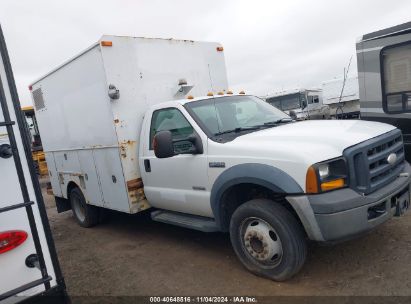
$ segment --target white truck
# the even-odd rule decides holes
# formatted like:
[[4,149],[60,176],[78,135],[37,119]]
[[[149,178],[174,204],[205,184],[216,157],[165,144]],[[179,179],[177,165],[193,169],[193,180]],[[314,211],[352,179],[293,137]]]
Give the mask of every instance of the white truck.
[[324,106],[328,107],[329,116],[334,117],[348,119],[352,119],[359,118],[360,114],[360,104],[359,89],[358,76],[350,76],[345,79],[341,78],[338,78],[322,82],[322,101]]
[[0,186],[0,303],[5,304],[22,302],[27,303],[44,303],[44,296],[48,296],[47,303],[67,303],[65,287],[51,233],[41,192],[33,164],[31,153],[31,145],[25,133],[26,127],[24,119],[20,112],[20,107],[10,62],[1,28],[0,29],[0,171],[2,176]]
[[390,125],[363,121],[312,121],[294,122],[288,115],[254,96],[229,92],[222,46],[216,43],[109,36],[103,36],[97,43],[32,84],[31,89],[57,207],[60,211],[72,209],[77,222],[85,228],[99,223],[99,215],[106,208],[133,214],[152,207],[152,220],[208,232],[229,232],[234,250],[241,261],[251,272],[277,281],[285,280],[297,273],[304,264],[307,248],[306,241],[336,242],[365,233],[394,216],[402,215],[409,206],[410,166],[405,162],[401,131]]

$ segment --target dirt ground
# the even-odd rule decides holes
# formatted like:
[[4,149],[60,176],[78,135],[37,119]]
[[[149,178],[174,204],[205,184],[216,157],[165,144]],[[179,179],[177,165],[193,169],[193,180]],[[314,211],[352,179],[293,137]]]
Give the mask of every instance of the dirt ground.
[[236,295],[270,296],[277,295],[367,295],[404,295],[411,296],[411,212],[401,218],[394,218],[365,237],[330,247],[310,243],[308,258],[301,272],[287,282],[279,283],[255,276],[243,268],[233,252],[228,235],[218,233],[208,234],[150,221],[149,214],[131,215],[112,212],[105,223],[93,228],[87,229],[78,226],[73,217],[71,211],[60,214],[56,213],[53,197],[46,194],[43,188],[43,193],[60,262],[67,286],[68,292],[71,296],[86,295],[98,296],[161,295]]

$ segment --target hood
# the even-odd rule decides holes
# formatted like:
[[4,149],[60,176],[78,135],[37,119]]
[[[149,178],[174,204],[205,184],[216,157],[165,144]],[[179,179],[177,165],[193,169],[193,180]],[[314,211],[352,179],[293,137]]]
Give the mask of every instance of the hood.
[[208,152],[212,160],[225,162],[228,167],[245,163],[259,163],[273,166],[287,173],[304,189],[307,169],[313,164],[342,156],[344,149],[394,130],[395,126],[376,122],[356,120],[311,120],[286,124],[240,136],[232,141],[222,144],[209,141]]
[[391,125],[382,123],[359,120],[310,120],[281,125],[280,126],[252,133],[239,137],[239,139],[271,140],[274,138],[285,140],[292,139],[293,141],[316,142],[330,142],[330,144],[336,145],[342,149],[346,148],[388,132],[396,128]]
[[298,154],[299,156],[307,159],[320,161],[341,156],[344,150],[349,147],[383,134],[396,128],[391,125],[382,123],[359,120],[310,120],[286,124],[237,137],[232,143],[236,146],[243,146],[254,147],[261,151],[271,151],[280,150],[284,153]]

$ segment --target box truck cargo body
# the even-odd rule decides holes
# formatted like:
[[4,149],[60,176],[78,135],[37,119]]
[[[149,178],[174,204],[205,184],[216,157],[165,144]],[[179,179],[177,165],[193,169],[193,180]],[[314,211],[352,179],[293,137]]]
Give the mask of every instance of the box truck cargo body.
[[149,207],[144,195],[138,160],[139,137],[143,115],[150,106],[164,101],[183,98],[188,94],[196,96],[227,90],[227,80],[222,46],[217,43],[197,42],[189,40],[157,39],[111,36],[103,36],[99,41],[86,50],[32,84],[31,90],[49,171],[53,192],[59,204],[59,198],[67,198],[71,184],[80,185],[88,203],[94,205],[129,213],[135,213]]

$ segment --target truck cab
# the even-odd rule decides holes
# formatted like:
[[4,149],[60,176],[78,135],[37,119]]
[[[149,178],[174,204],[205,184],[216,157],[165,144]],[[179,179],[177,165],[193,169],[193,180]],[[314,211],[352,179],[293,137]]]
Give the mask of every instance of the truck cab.
[[[262,275],[278,280],[287,278],[301,267],[305,256],[304,238],[320,242],[336,242],[366,233],[395,215],[401,216],[409,206],[410,166],[405,162],[401,132],[391,125],[362,121],[312,121],[296,122],[283,112],[269,105],[255,96],[245,95],[226,95],[220,96],[172,101],[154,106],[147,111],[143,123],[139,158],[145,194],[151,206],[157,209],[153,214],[153,219],[164,222],[206,231],[229,231],[234,249],[247,268]],[[281,271],[279,266],[290,252],[298,252],[292,269]],[[261,266],[256,271],[255,263]]]

